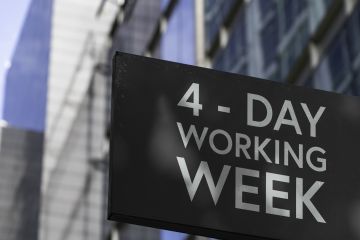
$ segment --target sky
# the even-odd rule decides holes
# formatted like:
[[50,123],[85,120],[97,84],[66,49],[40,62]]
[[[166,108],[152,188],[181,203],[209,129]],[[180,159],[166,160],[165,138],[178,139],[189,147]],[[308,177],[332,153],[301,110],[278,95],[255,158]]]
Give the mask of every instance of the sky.
[[0,3],[0,119],[3,119],[3,112],[4,90],[4,86],[6,74],[7,70],[11,67],[11,59],[23,24],[28,9],[30,4],[31,0],[18,0],[14,1],[10,0],[1,0]]

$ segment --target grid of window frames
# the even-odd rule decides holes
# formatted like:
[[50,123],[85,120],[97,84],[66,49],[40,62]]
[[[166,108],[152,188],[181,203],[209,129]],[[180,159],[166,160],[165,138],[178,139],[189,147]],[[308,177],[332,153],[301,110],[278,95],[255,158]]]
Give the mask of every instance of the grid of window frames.
[[[259,1],[260,9],[262,17],[262,26],[261,35],[263,55],[263,60],[265,69],[272,68],[274,69],[271,75],[284,79],[290,70],[294,65],[297,59],[301,54],[308,40],[309,32],[308,23],[307,0],[269,0],[267,1]],[[271,66],[275,64],[275,68]],[[276,74],[277,71],[281,74]]]
[[206,38],[205,46],[206,44],[206,49],[209,49],[214,41],[215,38],[220,29],[220,28],[226,17],[227,16],[237,0],[205,0],[205,30]]
[[[360,3],[358,3],[350,17],[346,21],[344,25],[325,51],[326,52],[321,61],[318,68],[317,68],[307,84],[309,86],[321,89],[345,93],[351,95],[360,95]],[[316,84],[321,79],[327,79],[327,84],[323,85]]]
[[230,32],[229,37],[228,43],[224,49],[220,49],[214,59],[213,68],[230,72],[245,74],[247,73],[247,68],[246,53],[247,55],[246,46],[246,31],[245,12],[243,8],[237,15],[234,21],[233,26]]

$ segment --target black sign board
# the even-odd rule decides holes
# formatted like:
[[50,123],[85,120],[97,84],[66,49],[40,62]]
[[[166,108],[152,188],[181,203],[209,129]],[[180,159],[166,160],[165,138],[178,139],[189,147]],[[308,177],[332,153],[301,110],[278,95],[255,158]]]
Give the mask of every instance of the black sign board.
[[114,59],[112,91],[112,116],[111,129],[109,219],[226,239],[348,239],[360,239],[360,102],[358,98],[267,81],[255,78],[121,53],[117,53]]

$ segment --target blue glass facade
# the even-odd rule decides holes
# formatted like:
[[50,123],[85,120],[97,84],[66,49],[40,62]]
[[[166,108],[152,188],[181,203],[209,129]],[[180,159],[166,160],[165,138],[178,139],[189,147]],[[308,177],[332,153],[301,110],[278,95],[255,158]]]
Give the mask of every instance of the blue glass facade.
[[195,64],[195,17],[194,2],[191,0],[180,0],[177,4],[168,22],[166,31],[165,31],[160,40],[160,58],[166,60],[189,64]]
[[[1,52],[0,55],[5,55],[9,62],[6,75],[0,75],[0,81],[5,85],[0,87],[4,94],[1,98],[1,119],[6,121],[10,126],[1,126],[0,166],[0,180],[3,192],[0,198],[0,238],[10,240],[26,239],[33,240],[39,239],[39,224],[41,200],[41,187],[44,144],[44,136],[48,72],[49,64],[50,38],[52,7],[52,0],[21,0],[15,4],[1,3],[0,7],[5,5],[4,11],[8,11],[7,20],[14,18],[14,22],[8,21],[3,29],[8,28],[10,36],[0,36],[5,42],[11,40],[12,44],[5,44],[10,48],[7,53]],[[8,16],[13,13],[13,17]]]
[[[214,45],[214,37],[220,34],[220,28],[225,28],[228,33],[228,40],[225,46],[216,47],[215,54],[211,59],[213,68],[236,73],[247,74],[279,81],[284,81],[294,69],[300,59],[306,53],[309,42],[322,21],[333,1],[329,0],[310,1],[304,0],[256,0],[242,5],[229,26],[225,21],[230,13],[226,6],[230,6],[233,1],[217,0],[205,0],[205,46],[208,52]],[[351,62],[359,50],[359,28],[358,13],[354,13],[345,28],[353,30],[346,30],[343,37],[337,37],[338,49],[329,50],[329,55],[335,55],[327,61],[330,65],[334,65],[330,73],[335,89],[344,82],[345,75],[350,69],[341,66],[351,66]],[[349,45],[350,50],[339,50]],[[333,63],[333,61],[341,61],[341,63]],[[249,71],[250,68],[258,70]],[[312,86],[308,81],[307,86]]]
[[246,37],[246,30],[245,11],[240,11],[236,17],[234,21],[234,27],[231,32],[229,38],[228,42],[227,47],[219,51],[215,57],[213,65],[213,68],[230,72],[245,74],[247,73],[247,61],[246,56],[247,58]]
[[360,74],[360,4],[358,3],[350,17],[346,21],[341,29],[327,48],[318,68],[317,68],[307,84],[312,87],[330,91],[343,92],[352,95],[360,95],[359,72]]
[[162,11],[166,9],[166,8],[170,2],[170,0],[161,0],[160,7],[161,5],[161,9]]
[[5,77],[9,68],[11,67],[11,57],[14,51],[23,23],[28,11],[31,0],[19,0],[15,2],[11,1],[0,1],[0,22],[7,24],[2,24],[0,30],[1,41],[0,48],[0,117],[2,120],[4,91]]
[[261,40],[263,55],[263,60],[265,69],[269,68],[272,64],[275,64],[278,72],[275,76],[275,78],[284,78],[295,63],[297,58],[301,55],[306,45],[308,38],[310,21],[307,10],[308,5],[308,1],[304,0],[286,0],[278,1],[270,0],[268,1],[259,1],[262,25],[261,36]]
[[206,0],[205,3],[205,36],[206,34],[205,40],[206,38],[205,44],[206,48],[209,48],[213,42],[219,30],[222,23],[228,15],[231,10],[236,2],[236,0]]
[[52,0],[32,0],[31,4],[16,46],[12,59],[12,63],[7,75],[5,84],[3,114],[3,119],[7,121],[10,125],[17,128],[38,131],[44,131],[45,124],[47,85],[49,63],[50,41],[52,6]]
[[262,46],[265,66],[269,66],[271,62],[275,60],[277,52],[277,48],[276,47],[279,43],[280,36],[279,35],[279,22],[278,15],[274,14],[269,18],[264,21],[263,28],[261,34]]
[[163,230],[160,235],[161,239],[162,240],[186,240],[186,239],[188,235],[186,234],[175,232],[174,232]]

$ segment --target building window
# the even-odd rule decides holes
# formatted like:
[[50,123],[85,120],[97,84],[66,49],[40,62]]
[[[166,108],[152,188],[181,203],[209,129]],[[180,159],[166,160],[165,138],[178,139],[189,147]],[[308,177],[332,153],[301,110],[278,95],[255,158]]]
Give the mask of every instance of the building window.
[[226,47],[218,52],[218,53],[215,57],[213,67],[216,69],[231,72],[238,72],[240,68],[243,74],[245,70],[243,66],[246,60],[246,24],[245,15],[244,11],[240,11],[234,20],[233,27],[230,34],[228,43]]
[[263,28],[261,34],[261,40],[262,44],[264,64],[267,68],[275,58],[277,53],[277,48],[279,41],[279,24],[278,17],[275,13],[272,17]]
[[224,50],[220,50],[216,55],[213,62],[213,66],[212,67],[217,70],[227,71],[226,70],[226,66],[225,62],[226,58],[224,55]]
[[306,7],[306,1],[302,0],[284,0],[283,3],[283,11],[284,21],[282,21],[284,25],[284,34],[285,34],[291,29],[297,18],[302,12]]
[[355,61],[359,54],[360,48],[360,21],[359,8],[360,4],[358,4],[352,15],[349,19],[347,23],[345,28],[346,30],[346,39],[349,49],[349,53],[352,61]]
[[333,85],[333,89],[337,89],[340,85],[345,79],[348,74],[351,73],[351,68],[349,56],[347,49],[346,39],[344,34],[340,34],[331,45],[329,51],[328,59],[329,67],[332,78]]
[[167,8],[170,1],[171,0],[161,0],[161,10],[163,11]]
[[309,30],[308,26],[307,21],[303,21],[303,22],[294,33],[291,37],[290,35],[290,41],[288,41],[288,44],[283,52],[281,56],[281,60],[282,78],[286,77],[290,70],[295,64],[297,60],[303,52],[308,41],[309,35]]
[[160,50],[156,49],[156,54],[165,60],[174,61],[182,63],[191,64],[195,64],[195,19],[194,4],[192,0],[182,0],[178,2],[178,3],[173,13],[170,17],[167,28],[166,32],[161,36],[159,49]]
[[275,10],[276,6],[276,5],[274,1],[275,0],[260,0],[259,2],[261,13],[264,17],[265,16],[270,12],[274,10]]
[[215,38],[215,37],[219,31],[220,28],[226,17],[227,17],[233,6],[237,0],[205,0],[205,19],[206,45],[206,49],[209,49]]

